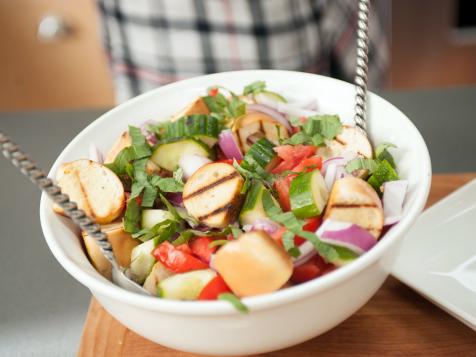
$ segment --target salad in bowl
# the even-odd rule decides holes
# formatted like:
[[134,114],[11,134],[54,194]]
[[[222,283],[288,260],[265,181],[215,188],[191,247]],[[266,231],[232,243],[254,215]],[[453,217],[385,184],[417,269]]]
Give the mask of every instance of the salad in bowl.
[[[342,122],[337,114],[322,111],[314,99],[296,97],[292,100],[268,87],[264,81],[258,80],[247,85],[238,93],[218,85],[205,88],[200,96],[166,120],[144,120],[143,124],[126,128],[107,151],[101,152],[92,142],[89,157],[61,163],[56,172],[56,180],[65,193],[101,225],[113,247],[116,258],[131,279],[142,285],[151,295],[161,299],[184,300],[228,300],[240,311],[247,311],[247,306],[241,302],[241,298],[265,294],[317,279],[358,259],[385,238],[385,232],[401,219],[408,183],[399,177],[399,170],[392,155],[398,148],[386,142],[371,144],[366,134],[358,128]],[[82,232],[82,240],[89,259],[97,271],[107,278],[111,278],[111,267],[92,238]],[[53,206],[56,213],[62,214],[61,209]]]

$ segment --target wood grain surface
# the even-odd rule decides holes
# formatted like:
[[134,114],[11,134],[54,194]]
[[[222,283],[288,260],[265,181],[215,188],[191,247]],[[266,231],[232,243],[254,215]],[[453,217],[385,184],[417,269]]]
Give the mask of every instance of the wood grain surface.
[[[332,330],[308,342],[286,349],[267,354],[267,356],[427,356],[476,356],[476,335],[472,330],[438,308],[392,277],[389,277],[383,286],[371,300],[354,315]],[[86,320],[78,354],[79,357],[118,356],[138,356],[189,357],[194,355],[166,348],[142,338],[119,323],[104,310],[96,300],[92,299]],[[431,205],[472,179],[476,178],[476,174],[445,175],[433,176],[431,193],[427,205]]]

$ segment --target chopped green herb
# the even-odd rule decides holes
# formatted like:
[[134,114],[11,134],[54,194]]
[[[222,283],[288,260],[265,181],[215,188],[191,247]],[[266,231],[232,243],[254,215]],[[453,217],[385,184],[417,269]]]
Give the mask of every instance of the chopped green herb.
[[241,301],[236,295],[229,293],[223,293],[219,295],[218,296],[218,300],[227,301],[233,305],[239,312],[243,313],[247,313],[250,311],[249,310]]
[[375,156],[378,160],[382,161],[383,160],[387,160],[390,165],[394,168],[396,168],[396,166],[393,157],[388,150],[390,148],[396,148],[396,146],[392,144],[388,143],[383,143],[376,146],[375,151]]
[[145,136],[144,136],[139,128],[133,126],[129,126],[129,135],[131,139],[133,151],[137,160],[142,158],[151,156],[151,151],[149,145],[146,140]]
[[373,159],[362,158],[358,157],[350,161],[346,164],[345,168],[348,173],[352,173],[356,170],[368,170],[370,174],[371,173],[375,171],[378,166],[378,161]]
[[157,185],[162,192],[182,192],[184,187],[183,183],[179,182],[174,178],[170,177],[171,178],[161,178],[157,181]]
[[127,203],[126,211],[124,217],[123,223],[124,231],[130,233],[135,233],[140,230],[141,208],[137,203],[135,199],[130,199]]
[[266,87],[266,83],[263,81],[256,81],[244,87],[243,94],[243,95],[256,94],[263,91]]
[[211,242],[208,246],[210,248],[216,247],[217,246],[221,246],[227,244],[229,241],[226,239],[218,239],[220,240],[215,240]]
[[119,176],[123,175],[127,173],[130,177],[134,176],[127,172],[127,166],[130,166],[130,162],[134,159],[135,156],[132,147],[126,147],[119,152],[116,156],[113,163],[105,164],[105,166],[112,170],[115,174]]
[[339,116],[335,115],[317,115],[315,116],[308,117],[306,122],[301,126],[303,131],[308,135],[312,137],[316,134],[321,134],[325,138],[329,140],[335,139],[333,138],[340,133],[342,129],[342,125],[340,121]]

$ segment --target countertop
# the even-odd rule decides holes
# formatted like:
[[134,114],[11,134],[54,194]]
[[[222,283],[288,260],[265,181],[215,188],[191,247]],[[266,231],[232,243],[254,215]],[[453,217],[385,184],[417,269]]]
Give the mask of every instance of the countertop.
[[[0,356],[74,356],[77,351],[84,321],[90,300],[90,293],[64,271],[49,252],[41,231],[38,212],[40,192],[7,161],[0,158],[0,192],[1,202],[0,221],[2,228],[0,251]],[[434,173],[476,171],[476,142],[473,137],[476,130],[476,86],[444,89],[398,92],[384,92],[383,96],[404,112],[420,130],[429,147]],[[32,154],[39,166],[47,169],[68,142],[81,130],[106,110],[66,111],[19,113],[0,113],[0,128],[9,135],[28,152]]]

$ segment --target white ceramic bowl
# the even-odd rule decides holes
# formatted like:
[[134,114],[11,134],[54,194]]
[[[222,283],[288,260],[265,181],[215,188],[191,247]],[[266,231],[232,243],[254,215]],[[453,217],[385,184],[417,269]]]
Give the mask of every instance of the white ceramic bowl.
[[[369,135],[375,143],[388,142],[396,144],[395,157],[401,177],[409,180],[409,188],[404,209],[404,216],[400,223],[392,228],[376,246],[354,262],[318,279],[270,294],[243,299],[250,310],[249,314],[240,314],[226,302],[187,302],[166,300],[133,294],[116,286],[101,276],[91,265],[81,248],[76,230],[67,221],[52,212],[50,200],[43,194],[40,209],[41,223],[46,240],[54,256],[69,273],[88,288],[110,314],[126,326],[146,338],[168,347],[196,353],[222,355],[254,354],[280,349],[303,342],[327,331],[349,317],[367,302],[379,288],[388,275],[404,235],[423,209],[430,188],[431,166],[427,148],[419,132],[406,116],[391,104],[374,94],[369,94]],[[138,125],[148,119],[166,119],[210,86],[218,84],[240,92],[245,85],[256,80],[264,80],[270,89],[295,98],[316,97],[323,113],[338,113],[343,121],[350,121],[353,115],[354,89],[350,84],[330,78],[304,73],[281,71],[241,71],[216,74],[186,80],[162,87],[135,98],[106,113],[77,135],[63,151],[51,168],[50,175],[54,176],[59,164],[87,156],[89,142],[93,142],[103,151],[107,150],[116,138],[129,124]]]

